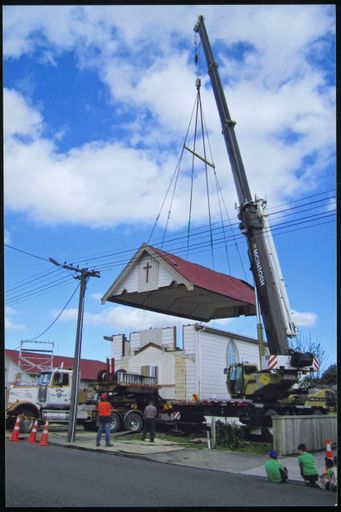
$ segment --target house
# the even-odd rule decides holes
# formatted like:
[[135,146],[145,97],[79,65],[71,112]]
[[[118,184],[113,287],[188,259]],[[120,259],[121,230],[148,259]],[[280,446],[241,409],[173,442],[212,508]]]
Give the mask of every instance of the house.
[[[26,372],[20,365],[20,352],[17,350],[5,349],[5,389],[9,388],[10,385],[19,382],[23,384],[37,382],[42,361],[41,354],[33,352],[25,352],[27,359],[31,363]],[[99,371],[106,368],[106,363],[98,360],[80,359],[80,390],[85,387],[87,382],[97,380],[97,375]],[[62,367],[67,368],[72,368],[73,366],[74,358],[65,356],[53,355],[53,367],[58,368]]]
[[112,356],[115,360],[115,369],[123,369],[128,372],[141,374],[155,377],[159,389],[159,393],[164,399],[192,400],[194,393],[201,399],[229,399],[225,381],[224,368],[235,362],[246,362],[259,364],[259,351],[258,340],[195,323],[182,326],[182,333],[177,333],[176,327],[172,327],[152,329],[131,333],[128,338],[122,334],[104,338],[112,341]]
[[255,295],[253,287],[246,282],[228,275],[214,271],[206,267],[190,262],[179,257],[146,244],[142,245],[101,299],[102,304],[108,301],[188,319],[206,322],[212,319],[256,315]]

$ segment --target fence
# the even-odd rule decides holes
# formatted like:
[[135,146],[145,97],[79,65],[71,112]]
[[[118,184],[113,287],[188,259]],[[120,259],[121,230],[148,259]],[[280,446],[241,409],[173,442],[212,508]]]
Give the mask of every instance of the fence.
[[331,415],[297,416],[272,416],[273,430],[273,447],[281,455],[297,454],[297,447],[299,443],[304,443],[309,451],[320,450],[324,449],[326,439],[330,439],[333,443],[337,443],[337,415]]

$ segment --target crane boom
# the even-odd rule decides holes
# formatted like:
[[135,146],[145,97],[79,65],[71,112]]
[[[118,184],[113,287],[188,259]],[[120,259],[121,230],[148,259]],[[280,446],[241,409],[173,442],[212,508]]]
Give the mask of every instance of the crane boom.
[[199,33],[206,59],[210,78],[221,122],[222,130],[235,184],[239,202],[239,210],[240,228],[247,240],[249,257],[254,278],[265,331],[271,354],[283,355],[288,353],[289,348],[288,337],[297,336],[296,328],[293,322],[285,286],[267,218],[266,207],[266,200],[255,198],[253,201],[234,130],[235,123],[231,119],[218,71],[218,65],[214,60],[203,17],[199,16],[194,31]]

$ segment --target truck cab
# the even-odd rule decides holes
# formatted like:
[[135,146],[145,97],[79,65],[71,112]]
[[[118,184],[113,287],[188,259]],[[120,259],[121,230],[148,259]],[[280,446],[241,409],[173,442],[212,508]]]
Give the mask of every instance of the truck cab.
[[54,369],[56,370],[42,372],[39,377],[38,384],[38,402],[42,407],[64,408],[65,406],[70,404],[72,371],[63,369]]

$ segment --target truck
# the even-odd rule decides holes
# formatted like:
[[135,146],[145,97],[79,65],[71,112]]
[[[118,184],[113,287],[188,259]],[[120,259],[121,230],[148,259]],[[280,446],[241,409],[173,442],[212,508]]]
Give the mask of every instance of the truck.
[[[84,429],[92,431],[97,430],[97,407],[98,397],[104,392],[108,393],[113,409],[111,421],[111,431],[116,432],[122,430],[132,432],[140,432],[143,427],[143,410],[150,400],[154,401],[158,411],[157,423],[168,428],[174,427],[174,418],[172,412],[158,393],[158,388],[154,382],[154,378],[133,373],[120,369],[115,372],[109,372],[108,367],[98,373],[97,380],[89,384],[87,388],[80,391],[77,407],[76,416],[77,424],[83,425]],[[39,424],[47,420],[51,423],[65,424],[69,422],[72,380],[73,373],[72,369],[55,368],[50,370],[45,370],[40,373],[37,383],[29,385],[11,385],[9,392],[8,403],[6,409],[6,429],[13,428],[17,416],[21,417],[20,429],[23,434],[31,432],[35,419]]]
[[[98,373],[96,381],[89,383],[88,388],[80,391],[76,416],[77,424],[83,425],[85,430],[93,431],[97,430],[97,407],[98,397],[105,392],[109,394],[109,400],[113,407],[111,422],[111,432],[122,431],[136,433],[140,432],[144,426],[143,411],[151,399],[155,403],[157,410],[157,429],[182,433],[204,432],[210,425],[210,418],[238,418],[242,424],[247,423],[250,416],[262,418],[259,408],[252,400],[245,399],[213,400],[199,400],[195,396],[192,401],[166,400],[160,396],[154,378],[127,372],[121,368],[111,373],[105,368]],[[36,419],[40,424],[48,419],[50,423],[67,424],[69,419],[71,400],[72,370],[61,368],[41,371],[37,384],[27,385],[11,385],[6,411],[6,428],[13,428],[17,415],[21,417],[20,429],[22,433],[29,433]],[[299,414],[326,413],[328,405],[336,407],[336,401],[327,389],[324,393],[318,392],[314,395],[306,395],[305,400],[298,405],[289,404],[282,407],[294,408]],[[245,427],[245,435],[249,430]]]
[[[298,414],[309,409],[309,403],[302,405],[302,397],[298,398],[291,392],[293,385],[298,383],[303,373],[319,371],[319,361],[311,352],[299,352],[291,349],[288,340],[297,336],[297,330],[293,320],[288,298],[268,220],[266,200],[251,195],[235,132],[236,122],[231,119],[216,63],[213,56],[205,25],[203,16],[199,16],[193,31],[199,34],[206,61],[221,124],[222,131],[238,198],[238,214],[240,230],[246,238],[251,271],[254,278],[259,320],[257,328],[260,349],[263,345],[263,327],[270,353],[267,357],[262,350],[260,367],[246,363],[235,363],[225,370],[227,388],[232,398],[252,402],[253,408],[246,407],[241,416],[241,420],[248,426],[259,426],[267,428],[271,425],[271,416],[278,414]],[[320,408],[316,407],[315,412],[328,411],[326,407]],[[315,403],[311,399],[310,404]]]

